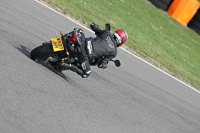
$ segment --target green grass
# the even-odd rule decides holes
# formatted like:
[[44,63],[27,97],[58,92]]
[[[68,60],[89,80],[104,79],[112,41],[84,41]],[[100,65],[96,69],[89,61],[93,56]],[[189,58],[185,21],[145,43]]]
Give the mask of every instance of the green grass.
[[98,24],[103,28],[105,23],[110,23],[112,28],[112,32],[116,29],[121,28],[126,30],[129,36],[128,40],[126,44],[129,48],[136,52],[139,56],[147,60],[157,66],[162,68],[174,76],[180,79],[194,87],[200,90],[200,36],[190,29],[183,26],[174,20],[165,12],[161,10],[156,8],[152,5],[146,0],[72,0],[47,0],[48,4],[49,4],[55,8],[57,7],[61,9],[65,15],[67,14],[89,27],[90,23],[94,22]]

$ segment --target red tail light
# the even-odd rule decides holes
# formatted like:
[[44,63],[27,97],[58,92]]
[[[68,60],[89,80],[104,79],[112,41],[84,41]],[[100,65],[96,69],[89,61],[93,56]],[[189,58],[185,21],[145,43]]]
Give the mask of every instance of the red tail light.
[[64,39],[63,41],[62,39],[63,45],[65,45]]
[[75,32],[73,38],[74,39],[72,39],[74,43],[77,43],[76,36]]

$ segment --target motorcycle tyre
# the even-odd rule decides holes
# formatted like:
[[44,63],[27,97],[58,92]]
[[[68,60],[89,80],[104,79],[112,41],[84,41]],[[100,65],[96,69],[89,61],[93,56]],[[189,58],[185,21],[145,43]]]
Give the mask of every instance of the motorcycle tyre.
[[54,53],[51,43],[45,43],[42,45],[37,47],[32,50],[30,55],[32,60],[46,60],[46,58],[53,54],[54,54]]

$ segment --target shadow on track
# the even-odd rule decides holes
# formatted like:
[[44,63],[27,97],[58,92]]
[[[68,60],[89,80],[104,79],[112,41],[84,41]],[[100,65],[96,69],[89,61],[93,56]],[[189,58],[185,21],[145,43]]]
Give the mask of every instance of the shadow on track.
[[20,45],[18,46],[20,47],[13,46],[22,53],[29,58],[30,58],[30,52],[26,46]]
[[[47,68],[53,72],[61,77],[67,81],[70,82],[70,78],[65,75],[66,74],[60,73],[51,66],[47,65],[47,63],[43,61],[35,61],[35,62],[40,64]],[[31,53],[29,49],[25,46],[21,45],[17,46],[19,47],[14,46],[14,47],[26,56],[32,60],[30,57],[30,53]]]

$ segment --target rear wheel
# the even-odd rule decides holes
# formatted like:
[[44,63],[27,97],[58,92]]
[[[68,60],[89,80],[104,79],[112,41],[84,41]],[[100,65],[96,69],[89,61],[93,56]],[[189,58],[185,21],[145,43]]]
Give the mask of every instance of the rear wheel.
[[44,43],[44,44],[35,48],[31,51],[31,59],[34,60],[46,60],[46,58],[53,54],[54,54],[54,53],[51,43]]

